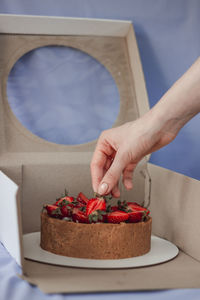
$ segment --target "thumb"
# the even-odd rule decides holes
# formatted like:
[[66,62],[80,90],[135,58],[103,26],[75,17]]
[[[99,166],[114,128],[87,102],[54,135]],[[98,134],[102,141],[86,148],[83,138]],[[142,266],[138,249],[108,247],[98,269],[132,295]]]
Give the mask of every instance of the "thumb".
[[121,175],[128,162],[127,161],[124,154],[119,151],[117,152],[112,164],[105,174],[99,185],[98,190],[98,192],[100,195],[109,194],[115,186],[116,185],[117,185]]

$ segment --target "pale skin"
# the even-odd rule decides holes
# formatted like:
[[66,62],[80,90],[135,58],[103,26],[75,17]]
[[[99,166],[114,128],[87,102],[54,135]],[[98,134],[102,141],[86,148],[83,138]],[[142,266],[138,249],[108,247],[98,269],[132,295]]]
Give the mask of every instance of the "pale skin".
[[103,131],[98,140],[91,163],[91,171],[92,183],[94,191],[102,195],[111,193],[116,198],[120,197],[120,193],[118,184],[121,176],[124,185],[127,190],[133,189],[133,173],[138,163],[144,156],[153,152],[163,147],[171,142],[175,138],[182,127],[200,111],[200,58],[198,58],[192,66],[188,70],[164,95],[152,109],[140,118],[135,121],[130,122],[118,127]]

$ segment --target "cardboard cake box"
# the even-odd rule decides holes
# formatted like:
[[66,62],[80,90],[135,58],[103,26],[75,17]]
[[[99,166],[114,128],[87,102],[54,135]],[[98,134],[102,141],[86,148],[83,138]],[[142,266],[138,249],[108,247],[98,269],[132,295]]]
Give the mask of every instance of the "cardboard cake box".
[[84,269],[51,265],[24,259],[22,234],[40,230],[40,212],[43,204],[55,199],[62,192],[64,187],[69,187],[70,193],[76,195],[80,190],[91,197],[92,190],[89,166],[96,141],[74,146],[58,145],[39,138],[23,127],[12,112],[7,100],[6,85],[9,73],[16,61],[27,52],[36,48],[48,45],[58,45],[76,48],[87,53],[95,58],[107,68],[113,77],[117,85],[120,97],[120,111],[114,126],[122,124],[127,121],[133,120],[144,114],[149,108],[148,99],[137,45],[132,23],[128,21],[65,18],[32,16],[0,15],[0,70],[1,74],[0,116],[0,199],[2,208],[0,212],[0,240],[22,268],[22,277],[42,290],[47,293],[62,292],[90,292],[144,290],[175,288],[200,288],[200,220],[199,215],[200,203],[199,199],[200,189],[199,181],[148,163],[148,158],[143,159],[137,168],[134,177],[134,190],[128,192],[121,187],[122,197],[130,201],[148,201],[148,189],[149,175],[151,179],[150,197],[151,201],[150,207],[153,220],[153,233],[158,236],[170,241],[179,247],[180,251],[176,258],[163,264],[147,267],[109,270],[99,269]]

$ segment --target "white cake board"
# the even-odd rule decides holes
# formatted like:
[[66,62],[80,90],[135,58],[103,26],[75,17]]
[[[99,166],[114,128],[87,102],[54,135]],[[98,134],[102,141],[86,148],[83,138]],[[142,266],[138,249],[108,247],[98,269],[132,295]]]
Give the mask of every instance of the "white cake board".
[[33,233],[25,234],[23,237],[24,251],[24,257],[36,261],[51,264],[71,267],[88,268],[108,269],[123,268],[131,268],[148,266],[157,264],[165,262],[170,260],[177,256],[179,251],[175,245],[168,241],[155,236],[151,236],[151,250],[147,254],[140,256],[131,258],[123,259],[87,259],[67,257],[59,255],[54,254],[50,252],[43,250],[40,246],[40,232],[35,232]]

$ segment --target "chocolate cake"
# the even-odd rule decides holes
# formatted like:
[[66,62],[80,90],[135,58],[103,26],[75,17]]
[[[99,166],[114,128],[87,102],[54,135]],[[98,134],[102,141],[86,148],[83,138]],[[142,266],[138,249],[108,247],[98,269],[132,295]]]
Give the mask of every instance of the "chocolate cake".
[[52,217],[48,215],[47,211],[43,210],[41,214],[41,247],[45,250],[49,251],[53,253],[65,256],[72,257],[94,259],[118,259],[134,257],[142,255],[150,251],[151,239],[151,229],[152,221],[151,217],[147,216],[144,221],[133,223],[122,222],[117,224],[99,222],[90,224],[84,223],[80,223]]

